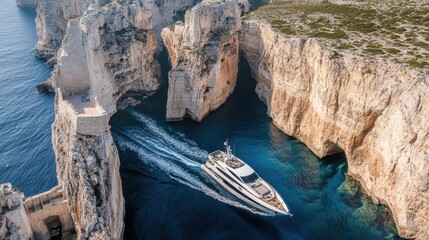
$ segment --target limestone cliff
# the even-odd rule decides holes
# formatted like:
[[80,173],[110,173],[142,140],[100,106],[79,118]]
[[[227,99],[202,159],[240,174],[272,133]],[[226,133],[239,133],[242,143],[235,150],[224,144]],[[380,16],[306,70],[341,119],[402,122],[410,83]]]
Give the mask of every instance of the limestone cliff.
[[320,157],[344,150],[348,160],[348,174],[358,180],[369,195],[377,202],[383,203],[390,207],[400,235],[407,238],[425,239],[429,238],[429,151],[429,78],[426,72],[411,69],[405,66],[379,60],[371,60],[346,54],[339,58],[327,51],[313,38],[288,38],[272,29],[269,24],[256,21],[245,21],[240,37],[240,48],[250,65],[254,77],[258,82],[256,91],[258,95],[268,106],[268,115],[273,119],[273,123],[287,134],[298,138]]
[[217,108],[226,101],[235,88],[238,66],[238,32],[241,27],[241,10],[239,5],[233,2],[215,1],[208,1],[197,5],[188,11],[185,16],[185,24],[179,23],[171,28],[165,28],[162,33],[163,40],[170,54],[170,58],[173,68],[169,74],[169,84],[167,106],[167,120],[179,120],[189,116],[196,121],[200,121],[211,111]]
[[[68,20],[81,16],[90,5],[92,0],[59,0],[55,1],[49,0],[39,0],[37,8],[36,27],[39,40],[36,45],[36,56],[47,60],[53,57],[61,45],[61,42],[65,34]],[[99,0],[100,4],[104,1]]]
[[[275,124],[286,133],[302,140],[320,157],[344,150],[349,162],[349,174],[358,180],[374,200],[388,205],[392,210],[400,235],[411,238],[426,239],[429,213],[428,178],[429,167],[427,163],[428,155],[428,78],[426,74],[409,69],[405,66],[350,56],[338,57],[323,49],[316,39],[287,38],[273,30],[268,24],[252,21],[246,22],[240,36],[236,33],[241,29],[239,17],[249,6],[231,1],[206,1],[187,12],[185,22],[163,30],[163,40],[168,49],[173,67],[171,71],[167,111],[167,120],[182,119],[186,114],[199,121],[212,110],[220,106],[233,91],[237,72],[238,44],[251,65],[252,73],[258,83],[256,91],[268,107],[268,113]],[[56,155],[59,182],[63,184],[78,234],[82,238],[120,238],[123,230],[123,201],[120,184],[118,155],[107,126],[108,119],[116,110],[116,102],[127,91],[142,91],[150,94],[158,88],[160,81],[159,64],[154,57],[159,50],[159,32],[181,12],[197,2],[192,0],[167,0],[113,1],[65,0],[55,1],[41,0],[38,9],[39,56],[50,57],[62,45],[58,53],[58,65],[54,74],[53,87],[64,91],[64,98],[56,97],[56,120],[53,126],[53,142]],[[79,112],[87,97],[91,99],[96,116],[89,116]]]
[[53,145],[56,157],[58,183],[65,188],[65,196],[68,201],[71,214],[74,221],[77,239],[121,239],[124,227],[123,219],[124,215],[124,201],[122,193],[121,179],[119,173],[119,159],[117,150],[110,133],[106,113],[96,105],[92,110],[90,103],[80,102],[82,100],[71,97],[67,98],[58,90],[55,101],[55,108],[56,118],[52,127]]
[[[36,56],[47,60],[53,57],[62,44],[62,41],[65,35],[68,21],[90,13],[100,8],[112,3],[110,6],[120,5],[124,6],[133,5],[139,6],[151,11],[150,15],[153,19],[153,28],[159,33],[162,28],[172,23],[172,19],[177,17],[180,13],[196,3],[199,0],[168,0],[164,1],[152,0],[115,1],[109,0],[60,0],[56,1],[46,0],[38,0],[36,23],[37,32],[39,39],[36,45]],[[22,1],[36,1],[34,0],[17,0],[17,4]],[[53,64],[56,61],[52,60]]]

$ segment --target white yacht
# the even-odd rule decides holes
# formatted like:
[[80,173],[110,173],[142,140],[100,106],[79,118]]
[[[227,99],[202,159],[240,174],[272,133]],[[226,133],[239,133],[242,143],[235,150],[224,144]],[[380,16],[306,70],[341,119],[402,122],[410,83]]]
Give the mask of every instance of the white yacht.
[[208,155],[208,161],[200,166],[201,168],[217,182],[232,194],[248,204],[266,213],[273,214],[283,214],[292,216],[286,204],[274,188],[265,181],[248,165],[240,159],[233,155],[227,141],[224,143],[226,152],[218,150]]

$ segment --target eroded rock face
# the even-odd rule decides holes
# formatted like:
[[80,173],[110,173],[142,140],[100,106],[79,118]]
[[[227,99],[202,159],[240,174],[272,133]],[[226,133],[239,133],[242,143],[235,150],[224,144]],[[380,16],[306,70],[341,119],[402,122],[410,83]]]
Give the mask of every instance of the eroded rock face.
[[[155,0],[111,1],[113,0],[59,0],[55,1],[49,0],[38,0],[36,23],[37,32],[39,39],[36,45],[36,56],[48,60],[55,56],[56,51],[61,47],[63,39],[65,35],[68,21],[90,13],[111,3],[114,5],[121,5],[125,6],[135,4],[139,5],[142,8],[150,9],[154,25],[152,26],[159,34],[162,28],[172,23],[172,19],[176,17],[181,12],[200,1],[197,0],[167,0],[163,1]],[[17,0],[17,4],[23,1],[36,1],[34,0]]]
[[37,8],[36,27],[39,39],[36,45],[36,57],[43,58],[47,60],[53,57],[58,49],[59,49],[67,27],[68,20],[81,16],[90,5],[92,1],[90,0],[58,0],[54,1],[50,0],[39,0]]
[[61,103],[57,94],[55,105],[56,118],[52,127],[53,133],[53,146],[56,157],[57,173],[58,183],[63,186],[65,190],[65,195],[69,202],[70,211],[75,224],[75,229],[77,233],[77,239],[121,239],[123,234],[124,226],[123,218],[124,216],[124,201],[122,193],[121,179],[119,173],[119,156],[115,145],[108,129],[102,134],[94,135],[84,135],[76,133],[76,126],[75,115],[69,108],[63,107],[65,103]]
[[197,121],[201,121],[209,112],[217,108],[226,101],[235,88],[238,66],[238,32],[241,27],[241,7],[234,2],[214,1],[208,1],[197,5],[186,13],[185,24],[179,23],[171,28],[165,28],[162,33],[163,40],[169,52],[173,68],[169,74],[169,84],[167,106],[167,120],[182,120],[186,115]]
[[400,65],[346,55],[340,58],[334,58],[330,52],[324,50],[315,39],[288,38],[276,32],[267,24],[255,21],[248,21],[243,24],[243,28],[240,38],[240,47],[250,65],[253,75],[258,82],[256,91],[258,95],[268,106],[268,115],[273,119],[273,123],[287,134],[296,137],[302,141],[316,154],[321,157],[337,152],[345,151],[348,161],[348,174],[359,181],[368,194],[377,202],[385,203],[392,211],[400,235],[407,238],[427,239],[429,235],[429,155],[429,78],[427,74]]
[[[63,41],[63,46],[58,52],[58,66],[53,76],[53,88],[62,85],[57,82],[68,83],[82,89],[91,89],[92,94],[97,97],[102,106],[112,115],[116,110],[116,102],[122,94],[128,91],[143,92],[149,95],[159,88],[160,80],[160,66],[155,56],[160,50],[157,37],[161,27],[171,23],[176,14],[194,4],[195,0],[171,0],[160,3],[156,1],[146,0],[148,1],[133,1],[121,4],[117,2],[111,3],[99,8],[93,5],[88,8],[83,16],[72,20],[68,23],[67,34]],[[75,74],[82,75],[77,79]]]
[[151,22],[152,16],[150,11],[141,7],[137,4],[133,4],[126,6],[120,5],[103,9],[91,15],[83,17],[80,21],[83,35],[84,44],[89,72],[89,85],[92,92],[98,99],[104,108],[110,113],[116,112],[116,102],[122,94],[128,91],[143,91],[150,94],[158,89],[160,81],[160,65],[154,57],[157,51],[157,44],[156,33]]

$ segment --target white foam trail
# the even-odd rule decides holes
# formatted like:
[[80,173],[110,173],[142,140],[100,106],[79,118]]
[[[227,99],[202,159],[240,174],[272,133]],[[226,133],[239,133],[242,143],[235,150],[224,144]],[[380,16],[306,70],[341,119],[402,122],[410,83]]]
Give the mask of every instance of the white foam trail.
[[133,111],[128,112],[137,120],[141,123],[143,123],[145,127],[144,131],[148,130],[153,134],[159,137],[163,141],[164,141],[166,145],[170,145],[174,148],[179,152],[188,155],[186,156],[194,157],[200,159],[205,159],[208,153],[200,149],[194,141],[185,138],[184,136],[179,139],[174,137],[163,129],[157,125],[156,121],[149,117],[143,114]]
[[205,183],[198,178],[194,176],[181,167],[177,165],[165,160],[146,150],[137,145],[139,144],[132,143],[128,141],[122,137],[118,136],[115,138],[119,140],[118,144],[121,149],[125,148],[136,152],[145,163],[161,170],[165,173],[171,178],[175,180],[196,190],[198,190],[215,199],[223,202],[232,206],[242,208],[257,214],[264,215],[268,215],[266,214],[255,210],[241,203],[223,196],[218,193],[205,184]]
[[148,138],[146,134],[143,134],[144,130],[138,129],[130,129],[132,130],[128,130],[123,133],[125,135],[132,140],[139,143],[140,145],[144,146],[157,154],[169,159],[179,160],[180,162],[184,163],[189,166],[195,167],[199,167],[200,163],[192,160],[186,156],[182,155],[174,150],[170,149],[169,146],[165,147],[164,145],[160,144],[158,138],[156,143],[153,139]]

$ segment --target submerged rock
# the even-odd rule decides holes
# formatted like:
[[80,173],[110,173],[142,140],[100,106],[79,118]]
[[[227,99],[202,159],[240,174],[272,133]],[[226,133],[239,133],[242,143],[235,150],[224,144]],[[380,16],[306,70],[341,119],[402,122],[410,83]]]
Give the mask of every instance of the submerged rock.
[[31,8],[36,8],[38,4],[38,1],[40,0],[16,0],[16,4],[18,7]]
[[49,79],[45,81],[36,85],[36,89],[38,93],[54,93],[55,91],[54,87],[52,85],[52,81],[53,80]]

